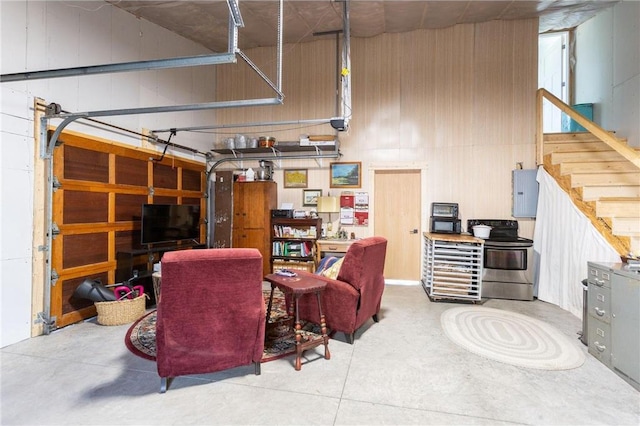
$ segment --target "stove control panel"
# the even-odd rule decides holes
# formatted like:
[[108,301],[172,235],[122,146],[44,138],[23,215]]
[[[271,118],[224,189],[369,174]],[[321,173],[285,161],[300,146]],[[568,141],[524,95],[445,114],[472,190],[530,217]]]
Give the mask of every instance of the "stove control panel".
[[518,236],[518,221],[516,220],[483,219],[469,219],[467,222],[467,229],[470,233],[474,226],[479,225],[484,225],[492,227],[489,239],[516,239]]
[[469,230],[471,226],[482,225],[490,226],[495,228],[518,229],[518,222],[515,220],[507,220],[485,219],[469,219],[467,222],[467,227]]

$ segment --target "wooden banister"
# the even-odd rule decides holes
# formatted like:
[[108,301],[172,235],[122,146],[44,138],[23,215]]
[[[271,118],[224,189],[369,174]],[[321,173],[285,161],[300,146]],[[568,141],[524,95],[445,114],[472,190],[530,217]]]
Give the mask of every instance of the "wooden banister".
[[540,88],[537,92],[537,133],[536,137],[538,166],[543,163],[543,122],[543,100],[545,98],[592,134],[605,143],[637,167],[640,168],[640,154],[622,142],[610,133],[598,125],[577,112],[575,110],[544,88]]

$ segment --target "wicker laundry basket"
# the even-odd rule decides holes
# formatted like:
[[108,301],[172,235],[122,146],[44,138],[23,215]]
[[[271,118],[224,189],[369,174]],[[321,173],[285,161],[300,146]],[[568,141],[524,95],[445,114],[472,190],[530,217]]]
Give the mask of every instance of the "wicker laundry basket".
[[97,312],[97,322],[102,325],[122,325],[130,323],[142,317],[145,313],[145,304],[146,294],[143,294],[133,299],[125,299],[117,301],[101,302],[94,302]]

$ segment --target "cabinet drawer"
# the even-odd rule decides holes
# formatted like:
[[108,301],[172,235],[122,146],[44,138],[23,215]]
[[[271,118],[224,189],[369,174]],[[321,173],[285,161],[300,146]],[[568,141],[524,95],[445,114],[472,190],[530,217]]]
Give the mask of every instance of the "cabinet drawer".
[[321,243],[317,243],[319,251],[327,252],[346,253],[349,248],[349,244],[333,244]]
[[588,291],[588,311],[589,315],[599,320],[609,324],[611,320],[610,303],[610,297],[611,291],[609,288],[596,286],[590,283]]
[[611,346],[610,325],[589,316],[588,321],[588,325],[589,343],[588,352],[610,368],[611,365]]
[[603,287],[610,288],[611,275],[610,271],[605,269],[599,268],[589,265],[588,268],[588,280],[589,284],[592,284],[599,287]]

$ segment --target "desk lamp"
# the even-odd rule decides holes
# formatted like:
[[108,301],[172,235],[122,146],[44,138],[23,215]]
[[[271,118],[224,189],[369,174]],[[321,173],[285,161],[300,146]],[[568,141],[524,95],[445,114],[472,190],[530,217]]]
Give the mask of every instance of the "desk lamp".
[[331,214],[340,212],[339,198],[330,196],[322,196],[318,197],[317,204],[317,213],[327,213],[329,216],[329,221],[327,225],[327,231],[332,231],[332,223]]

